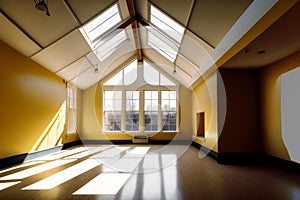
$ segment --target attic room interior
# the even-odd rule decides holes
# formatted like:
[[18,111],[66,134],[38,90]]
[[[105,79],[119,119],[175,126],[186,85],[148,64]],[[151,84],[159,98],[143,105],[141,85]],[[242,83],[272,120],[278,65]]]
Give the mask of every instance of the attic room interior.
[[272,199],[300,199],[300,177],[299,173],[300,155],[299,143],[300,95],[299,87],[300,83],[300,4],[298,0],[166,0],[162,1],[154,0],[0,0],[0,53],[1,106],[0,125],[0,199]]

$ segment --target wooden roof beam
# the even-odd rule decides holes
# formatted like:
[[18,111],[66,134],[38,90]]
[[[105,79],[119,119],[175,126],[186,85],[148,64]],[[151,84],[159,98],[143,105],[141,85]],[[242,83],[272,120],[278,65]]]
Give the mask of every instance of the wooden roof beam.
[[[139,29],[138,24],[136,19],[132,24],[132,28],[134,36],[135,43],[136,47],[137,57],[138,61],[143,61],[143,56],[141,46],[140,38],[139,33]],[[134,5],[133,0],[126,0],[129,12],[131,18],[135,18],[136,15]]]

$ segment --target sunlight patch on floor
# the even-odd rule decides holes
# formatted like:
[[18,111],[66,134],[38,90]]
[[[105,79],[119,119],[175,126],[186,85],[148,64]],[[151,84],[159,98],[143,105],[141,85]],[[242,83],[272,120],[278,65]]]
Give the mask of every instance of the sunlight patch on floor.
[[17,180],[29,177],[37,174],[54,168],[59,166],[75,161],[73,160],[56,160],[48,163],[42,164],[41,165],[17,172],[3,177],[0,177],[0,180]]
[[92,159],[88,159],[70,167],[44,179],[26,187],[21,190],[48,190],[53,188],[75,177],[88,171],[93,168],[98,166],[102,164],[97,161],[97,160]]
[[124,151],[130,148],[128,147],[114,147],[114,148],[106,150],[106,151],[100,153],[93,156],[95,158],[110,158],[114,157],[118,155]]
[[136,147],[130,151],[126,152],[125,155],[117,160],[111,160],[114,162],[111,162],[105,163],[105,166],[103,170],[106,172],[114,171],[129,172],[134,172],[134,171],[142,160],[146,153],[149,151],[150,147]]
[[0,191],[4,189],[8,188],[17,184],[21,182],[19,181],[15,181],[17,182],[12,182],[0,183]]
[[100,174],[85,185],[75,192],[74,191],[73,195],[116,195],[129,178],[131,174],[119,173],[107,173],[103,174]]
[[41,163],[46,162],[44,161],[29,161],[31,162],[26,162],[22,164],[12,167],[5,169],[0,171],[0,173],[4,173],[12,170],[18,169],[24,167],[26,167]]
[[34,160],[44,160],[49,161],[62,158],[67,156],[81,152],[87,149],[83,148],[85,147],[80,147],[75,149],[69,150],[62,150],[62,151],[51,154],[33,159]]

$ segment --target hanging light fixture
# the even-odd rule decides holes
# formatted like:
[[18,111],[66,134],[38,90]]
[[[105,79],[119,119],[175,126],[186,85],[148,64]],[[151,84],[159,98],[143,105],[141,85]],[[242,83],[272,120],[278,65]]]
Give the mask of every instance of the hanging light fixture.
[[46,15],[49,16],[50,16],[50,14],[48,8],[48,4],[47,6],[48,1],[40,0],[34,0],[35,4],[35,8],[43,12],[46,12]]
[[173,74],[177,73],[176,72],[176,65],[174,64]]
[[99,71],[98,64],[96,64],[94,65],[91,66],[94,68],[94,73],[99,73]]

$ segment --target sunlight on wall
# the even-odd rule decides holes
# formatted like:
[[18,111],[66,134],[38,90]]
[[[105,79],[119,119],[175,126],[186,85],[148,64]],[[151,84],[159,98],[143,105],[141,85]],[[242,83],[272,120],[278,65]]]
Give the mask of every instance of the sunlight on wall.
[[286,73],[280,76],[281,86],[281,128],[282,138],[291,159],[293,161],[300,163],[300,145],[299,147],[300,137],[299,131],[300,129],[300,125],[299,121],[300,117],[300,92],[299,88],[300,82],[300,67],[297,68]]
[[63,134],[66,117],[66,101],[64,101],[60,108],[46,128],[32,147],[31,150],[31,152],[36,151],[44,148],[55,146],[61,142],[62,138],[62,134]]

